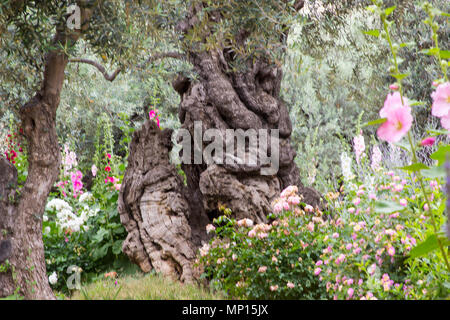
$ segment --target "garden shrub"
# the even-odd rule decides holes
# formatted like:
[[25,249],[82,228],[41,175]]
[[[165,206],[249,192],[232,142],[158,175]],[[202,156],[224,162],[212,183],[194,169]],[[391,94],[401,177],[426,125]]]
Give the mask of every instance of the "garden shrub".
[[[313,275],[314,263],[318,259],[322,251],[323,244],[310,229],[321,226],[313,221],[320,221],[326,225],[319,212],[314,217],[305,213],[300,206],[291,211],[284,211],[281,215],[270,215],[271,222],[267,224],[259,224],[253,225],[253,221],[246,219],[237,221],[229,216],[229,209],[222,210],[227,214],[220,217],[213,222],[217,226],[209,225],[206,230],[214,230],[217,237],[200,249],[200,261],[205,271],[204,276],[212,282],[216,289],[225,291],[229,296],[247,299],[316,299],[325,298],[325,286]],[[300,198],[294,195],[295,187],[288,191],[293,195],[292,201],[298,203]]]

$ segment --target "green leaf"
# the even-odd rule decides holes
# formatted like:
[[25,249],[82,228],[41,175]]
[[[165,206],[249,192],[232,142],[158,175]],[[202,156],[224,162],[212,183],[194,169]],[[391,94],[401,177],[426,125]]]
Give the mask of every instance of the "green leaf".
[[122,251],[122,246],[123,240],[119,240],[115,241],[113,246],[112,249],[113,254],[117,255],[121,253]]
[[440,58],[443,59],[450,59],[450,51],[446,50],[440,50]]
[[380,31],[377,29],[371,29],[373,30],[364,31],[363,33],[368,35],[373,36],[378,38],[380,34]]
[[378,213],[388,214],[394,212],[401,211],[405,209],[405,207],[395,202],[389,201],[376,201],[375,204],[375,212]]
[[445,135],[449,135],[450,133],[450,131],[446,130],[427,130],[427,133],[431,134],[433,136]]
[[446,174],[445,170],[443,166],[436,166],[429,169],[425,170],[424,170],[421,172],[424,177],[434,179],[438,178],[442,178],[446,176]]
[[415,106],[419,106],[426,105],[426,102],[413,100],[409,100],[409,104],[411,107]]
[[393,7],[390,7],[386,9],[385,8],[385,12],[386,16],[389,16],[396,8],[396,6],[391,6]]
[[99,243],[103,240],[105,236],[109,234],[109,233],[106,229],[102,228],[100,228],[97,232],[95,236],[93,238],[95,242]]
[[391,75],[395,78],[399,81],[400,81],[405,78],[409,76],[410,74],[411,73],[407,73],[403,74],[393,74]]
[[370,121],[363,125],[363,127],[369,126],[382,124],[386,122],[387,120],[387,118],[380,118],[382,119],[378,119],[376,120]]
[[432,56],[435,55],[439,54],[439,50],[440,49],[432,47],[434,48],[426,49],[421,50],[421,53]]
[[421,163],[416,163],[408,166],[401,167],[398,169],[401,169],[405,171],[415,172],[420,171],[424,169],[429,169],[429,167]]
[[410,251],[410,258],[416,258],[425,255],[430,252],[438,248],[439,247],[438,240],[437,236],[435,234],[428,236],[428,238],[423,242],[419,244]]
[[94,249],[92,255],[94,260],[97,260],[103,258],[107,253],[110,246],[111,248],[111,243],[107,243],[102,246],[102,247]]
[[445,145],[440,147],[439,148],[439,149],[430,156],[431,159],[439,161],[438,162],[438,164],[439,166],[443,164],[446,160],[447,153],[449,153],[450,151],[450,145]]

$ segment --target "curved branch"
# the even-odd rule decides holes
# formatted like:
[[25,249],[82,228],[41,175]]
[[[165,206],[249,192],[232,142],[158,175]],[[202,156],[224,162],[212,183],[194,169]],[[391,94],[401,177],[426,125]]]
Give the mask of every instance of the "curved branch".
[[99,63],[95,61],[87,59],[81,58],[78,58],[74,59],[70,59],[69,62],[74,63],[84,63],[89,64],[97,68],[103,75],[105,79],[112,82],[117,76],[121,71],[121,68],[119,68],[112,73],[113,74],[108,74],[105,68]]
[[148,64],[153,62],[159,59],[170,58],[178,59],[181,60],[185,60],[186,56],[182,54],[177,52],[166,52],[164,53],[157,53],[153,55],[150,56],[146,61],[139,65],[138,64],[138,68],[143,68]]
[[[105,68],[99,63],[95,61],[89,59],[81,58],[75,58],[68,61],[71,63],[84,63],[92,65],[100,71],[106,80],[113,82],[117,76],[123,69],[119,68],[109,75]],[[186,57],[182,54],[177,52],[167,52],[165,53],[158,53],[151,56],[143,63],[137,66],[141,69],[148,64],[153,62],[159,59],[170,58],[178,59],[183,61]]]

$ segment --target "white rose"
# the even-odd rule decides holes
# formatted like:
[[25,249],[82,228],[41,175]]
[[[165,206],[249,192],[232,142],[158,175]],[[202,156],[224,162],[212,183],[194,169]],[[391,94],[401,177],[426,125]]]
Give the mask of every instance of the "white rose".
[[56,284],[58,280],[56,272],[53,272],[49,277],[49,282],[51,285],[55,285]]

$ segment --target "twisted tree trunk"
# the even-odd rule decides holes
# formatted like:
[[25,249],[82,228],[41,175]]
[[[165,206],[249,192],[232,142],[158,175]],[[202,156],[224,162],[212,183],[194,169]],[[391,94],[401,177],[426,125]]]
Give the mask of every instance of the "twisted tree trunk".
[[[271,203],[279,194],[282,189],[290,185],[297,185],[305,203],[320,207],[320,196],[315,190],[303,187],[300,178],[300,173],[294,161],[296,154],[290,142],[292,127],[287,108],[279,96],[282,77],[282,68],[270,63],[264,56],[247,63],[241,72],[230,72],[229,67],[236,58],[225,50],[188,51],[189,59],[199,76],[198,82],[190,82],[185,78],[178,78],[173,87],[180,95],[179,118],[185,131],[192,138],[186,146],[183,137],[182,168],[186,176],[187,188],[183,188],[180,179],[176,178],[175,168],[169,166],[168,152],[172,147],[169,140],[165,147],[159,142],[162,134],[150,130],[147,122],[141,131],[135,133],[130,151],[130,163],[123,182],[119,204],[121,218],[129,233],[124,245],[124,252],[146,272],[153,268],[166,274],[171,274],[182,280],[192,278],[195,252],[204,240],[208,239],[205,229],[206,225],[219,215],[221,207],[228,207],[236,218],[249,218],[258,223],[266,221],[266,217],[271,211]],[[208,159],[201,156],[209,146],[208,138],[200,135],[210,129],[214,129],[214,141],[224,148],[236,138],[227,135],[230,130],[250,130],[267,132],[265,137],[258,136],[258,146],[267,151],[272,163],[267,163],[264,153],[257,153],[257,161],[249,165],[245,160],[255,155],[249,141],[239,150],[238,145],[221,153],[217,151]],[[185,33],[197,23],[196,12],[202,8],[193,8],[191,14],[180,26]],[[176,201],[166,201],[172,193],[176,194]],[[278,130],[278,135],[271,137],[270,130]],[[275,169],[271,173],[267,168],[274,164]],[[285,41],[286,35],[280,35],[280,41]],[[245,42],[245,31],[242,37],[239,41]],[[195,151],[189,155],[188,149]],[[164,160],[158,158],[163,153]]]
[[[47,53],[41,90],[26,104],[20,109],[20,113],[24,134],[27,142],[29,166],[27,180],[20,194],[16,196],[18,203],[14,205],[10,202],[6,203],[4,198],[0,211],[0,245],[1,251],[0,256],[5,255],[5,261],[1,261],[7,268],[7,272],[0,274],[0,297],[5,297],[16,292],[28,299],[55,299],[47,279],[42,234],[42,219],[48,195],[58,176],[61,159],[56,128],[56,112],[60,102],[60,95],[64,80],[64,71],[68,61],[67,55],[59,49],[53,49]],[[9,194],[15,194],[8,184],[15,183],[14,169],[7,165],[4,159],[0,159],[0,176],[4,175],[5,179],[0,180],[0,194],[3,198]],[[78,40],[81,29],[69,33],[65,30],[58,30],[53,40],[54,48],[70,46]],[[92,13],[92,9],[82,9],[82,17],[83,29],[87,28],[87,22]],[[8,254],[3,254],[3,248],[8,249]],[[5,264],[7,258],[9,263]]]

